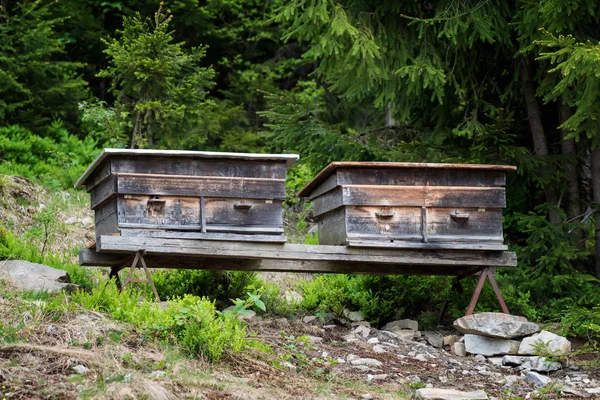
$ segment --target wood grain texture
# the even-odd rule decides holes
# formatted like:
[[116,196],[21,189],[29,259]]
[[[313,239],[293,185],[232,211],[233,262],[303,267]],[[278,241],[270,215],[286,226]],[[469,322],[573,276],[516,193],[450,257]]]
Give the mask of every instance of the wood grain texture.
[[86,191],[89,192],[95,187],[106,179],[111,175],[111,166],[110,161],[106,160],[98,166],[98,167],[90,177],[87,182],[86,187]]
[[117,179],[115,175],[111,175],[91,190],[90,194],[91,200],[91,208],[94,210],[108,200],[117,193]]
[[205,209],[207,229],[210,229],[210,225],[260,226],[274,227],[279,228],[283,228],[282,207],[282,200],[238,199],[214,198],[205,198]]
[[192,196],[242,198],[255,199],[285,199],[285,180],[277,179],[244,178],[226,177],[193,177],[189,176],[134,174],[118,174],[117,189],[120,194],[134,194],[168,196]]
[[[387,239],[422,241],[423,236],[422,225],[422,207],[384,207],[375,206],[373,207],[353,206],[351,207],[345,207],[346,217],[346,228],[348,236],[358,237],[362,236],[369,237],[379,237]],[[382,217],[377,215],[392,215],[389,217]]]
[[516,260],[515,253],[496,251],[470,251],[394,249],[362,248],[354,248],[343,246],[332,246],[288,244],[219,242],[179,239],[174,239],[110,236],[101,236],[97,241],[96,250],[100,252],[117,253],[130,253],[143,249],[149,254],[168,256],[184,255],[189,256],[276,260],[327,261],[384,264],[466,266],[516,266]]
[[249,241],[256,242],[279,243],[286,243],[286,237],[282,235],[272,234],[267,235],[259,234],[247,234],[225,233],[212,232],[208,233],[180,231],[173,231],[150,229],[139,229],[128,228],[124,229],[120,229],[121,236],[135,236],[146,237],[171,238],[205,240],[220,241]]
[[346,221],[345,210],[342,208],[330,212],[321,216],[318,220],[318,236],[319,244],[324,245],[345,245],[347,233],[346,228]]
[[[428,211],[428,233],[430,241],[451,241],[462,242],[495,241],[499,243],[503,243],[502,224],[502,211],[498,209],[458,208],[430,208]],[[467,219],[463,221],[453,219],[452,217],[455,213],[468,215]]]
[[159,175],[211,176],[219,177],[240,177],[253,178],[286,179],[286,163],[282,161],[261,161],[210,159],[201,159],[184,157],[180,158],[154,157],[132,157],[117,156],[110,159],[113,173],[135,173]]
[[410,242],[399,240],[389,240],[385,241],[379,238],[375,238],[371,240],[366,239],[362,236],[355,239],[351,237],[347,237],[347,246],[354,247],[390,248],[430,249],[435,250],[439,249],[462,250],[483,250],[504,251],[508,250],[508,246],[496,242],[464,243],[460,243],[452,242],[448,243],[432,242],[423,243],[415,242]]
[[121,227],[136,225],[161,228],[165,226],[176,227],[181,226],[194,227],[194,229],[200,230],[201,219],[200,208],[200,199],[196,197],[171,196],[118,195],[118,222]]

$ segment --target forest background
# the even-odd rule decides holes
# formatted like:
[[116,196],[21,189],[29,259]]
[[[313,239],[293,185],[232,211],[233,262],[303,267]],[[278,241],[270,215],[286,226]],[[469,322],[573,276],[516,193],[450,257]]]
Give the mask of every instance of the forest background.
[[[73,0],[39,1],[0,1],[0,174],[24,176],[53,189],[68,189],[104,146],[248,152],[299,152],[302,161],[289,173],[287,208],[295,230],[305,229],[311,206],[294,198],[298,190],[327,163],[340,160],[487,163],[516,165],[519,171],[509,176],[504,224],[506,242],[519,255],[519,268],[500,272],[499,279],[511,311],[537,320],[556,321],[570,333],[599,338],[600,323],[600,212],[600,3],[594,0],[482,1],[185,0],[160,2],[144,0],[109,1]],[[320,280],[325,289],[315,291],[314,304],[331,302],[357,307],[375,318],[390,318],[400,303],[407,317],[438,311],[450,288],[448,278],[382,277],[333,277]],[[489,292],[480,309],[496,307]],[[456,300],[456,310],[464,309],[463,300]]]

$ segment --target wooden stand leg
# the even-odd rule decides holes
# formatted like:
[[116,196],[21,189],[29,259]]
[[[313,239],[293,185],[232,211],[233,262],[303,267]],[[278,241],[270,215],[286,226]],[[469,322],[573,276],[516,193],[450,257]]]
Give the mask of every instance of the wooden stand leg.
[[121,290],[122,290],[122,286],[118,272],[123,268],[118,266],[114,266],[110,268],[109,279],[115,278],[115,283],[118,289]]
[[485,283],[486,278],[489,279],[491,285],[498,299],[500,305],[504,314],[509,314],[509,311],[498,287],[494,277],[495,269],[494,267],[487,267],[481,271],[480,277],[474,291],[470,302],[465,315],[472,315],[482,290]]
[[[151,277],[150,271],[148,269],[143,256],[144,256],[145,252],[144,250],[137,251],[133,262],[129,270],[128,276],[123,284],[122,288],[124,288],[130,283],[146,283],[150,284],[154,294],[158,302],[161,301]],[[145,273],[147,280],[140,280],[132,279],[134,271],[137,266],[138,262],[141,262],[142,267]]]

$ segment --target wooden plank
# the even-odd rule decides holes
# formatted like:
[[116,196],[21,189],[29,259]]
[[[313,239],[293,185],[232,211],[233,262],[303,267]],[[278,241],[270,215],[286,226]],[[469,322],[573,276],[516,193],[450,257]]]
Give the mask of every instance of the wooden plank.
[[279,227],[259,226],[246,226],[224,225],[206,225],[207,232],[227,232],[246,233],[250,234],[261,233],[270,233],[274,234],[283,233],[284,229]]
[[95,227],[95,237],[97,238],[102,235],[113,234],[119,233],[119,228],[117,218],[117,214],[114,214],[109,217],[102,220],[103,221],[96,222]]
[[192,196],[241,198],[254,199],[285,199],[285,180],[279,179],[246,178],[224,177],[202,177],[166,175],[131,174],[118,174],[117,186],[119,194],[133,194],[166,196],[170,195],[177,196]]
[[487,188],[450,186],[388,186],[366,185],[347,185],[335,188],[313,199],[313,215],[318,216],[343,206],[397,206],[458,207],[506,208],[505,188]]
[[[312,192],[316,190],[330,175],[337,173],[338,170],[347,169],[354,169],[371,170],[371,172],[363,173],[362,176],[367,177],[375,171],[388,170],[430,170],[439,176],[438,171],[456,170],[473,171],[498,171],[503,173],[516,170],[516,167],[512,166],[469,164],[415,163],[375,162],[333,162],[324,169],[298,193],[298,197],[310,197]],[[377,184],[381,184],[384,178],[377,178]],[[411,173],[401,172],[398,174],[410,175]],[[353,180],[347,183],[353,184],[358,183]]]
[[287,239],[284,235],[274,234],[269,235],[253,234],[219,233],[215,232],[208,233],[194,232],[139,229],[125,228],[127,229],[121,229],[121,236],[134,236],[147,237],[170,238],[206,240],[221,241],[245,241],[275,243],[285,243]]
[[211,176],[280,179],[286,179],[286,161],[238,160],[210,159],[201,159],[186,157],[177,158],[159,157],[135,157],[117,156],[111,158],[112,169],[114,173],[137,173],[161,175]]
[[187,225],[175,224],[160,224],[128,223],[118,223],[119,228],[136,229],[164,230],[185,231],[194,231],[201,232],[201,224],[191,224]]
[[97,250],[101,252],[128,253],[143,249],[149,254],[171,255],[255,259],[318,261],[329,261],[386,264],[431,265],[512,266],[516,265],[515,253],[503,252],[455,251],[445,250],[441,251],[429,250],[360,248],[341,246],[287,244],[219,242],[179,239],[171,239],[115,236],[101,236],[97,242]]
[[318,222],[318,234],[319,244],[324,245],[345,245],[347,232],[346,231],[346,218],[344,209],[337,209],[319,217]]
[[116,218],[115,214],[117,213],[117,201],[116,197],[112,197],[112,198],[103,204],[99,206],[94,210],[95,216],[95,223],[97,224],[107,218],[112,217]]
[[346,215],[346,227],[347,235],[352,236],[362,236],[379,237],[383,239],[392,239],[422,241],[423,236],[422,227],[422,207],[371,207],[353,206],[351,207],[345,207]]
[[363,238],[356,238],[348,237],[347,242],[347,246],[354,247],[392,248],[432,249],[469,250],[482,250],[505,251],[509,249],[507,245],[496,243],[489,243],[485,242],[481,243],[433,243],[429,242],[425,243],[409,241],[393,240],[389,241],[377,240],[367,240]]
[[215,198],[205,198],[205,209],[207,229],[210,230],[210,225],[231,225],[243,227],[244,226],[265,226],[282,228],[283,224],[282,213],[282,200],[237,199]]
[[[501,243],[503,242],[502,224],[502,211],[498,209],[458,208],[430,208],[428,211],[428,232],[430,241],[469,241],[473,242],[480,241],[495,241]],[[452,218],[457,214],[468,218]]]
[[112,175],[109,177],[94,188],[92,190],[90,193],[91,199],[91,208],[95,209],[99,206],[117,193],[116,187],[117,185],[117,180],[116,176]]
[[[352,263],[336,261],[271,260],[247,260],[190,256],[167,257],[159,255],[146,254],[144,258],[149,268],[204,269],[209,270],[213,269],[288,272],[311,273],[350,273],[373,274],[434,275],[467,276],[475,274],[485,267],[475,265],[471,266],[460,265],[422,265],[392,264],[358,263]],[[80,264],[86,266],[122,266],[131,263],[131,255],[123,254],[98,253],[91,249],[83,249],[80,253]],[[484,255],[481,259],[485,264],[491,262]],[[117,256],[122,256],[123,260],[119,260]]]
[[118,218],[119,226],[124,227],[131,227],[132,225],[150,227],[161,227],[165,229],[178,229],[178,227],[188,230],[192,229],[197,230],[201,229],[200,199],[196,197],[170,196],[120,195],[118,203]]
[[92,175],[88,180],[86,187],[86,191],[89,192],[95,187],[108,178],[111,174],[111,166],[108,160],[101,163],[95,172]]

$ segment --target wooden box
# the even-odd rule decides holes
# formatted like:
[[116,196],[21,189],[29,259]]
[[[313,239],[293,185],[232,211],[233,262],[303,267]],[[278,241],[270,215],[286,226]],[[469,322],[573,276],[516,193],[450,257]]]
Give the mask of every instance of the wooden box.
[[506,207],[505,193],[506,171],[515,171],[515,167],[490,165],[368,162],[334,162],[318,174],[298,195],[313,200],[313,216],[318,220],[319,244],[375,247],[442,248],[490,250],[504,250],[502,226],[502,209]]
[[282,202],[285,198],[286,169],[296,162],[298,155],[283,155],[147,150],[105,149],[76,183],[75,187],[85,187],[91,196],[91,206],[95,213],[95,235],[143,236],[284,242],[282,218]]

